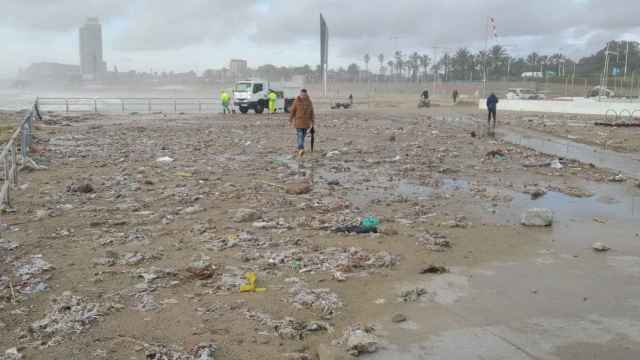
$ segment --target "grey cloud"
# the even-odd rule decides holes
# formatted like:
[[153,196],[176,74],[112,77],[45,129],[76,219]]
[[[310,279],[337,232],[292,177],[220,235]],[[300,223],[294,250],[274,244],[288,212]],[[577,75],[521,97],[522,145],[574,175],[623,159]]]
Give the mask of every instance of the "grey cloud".
[[596,42],[604,36],[615,38],[620,34],[637,29],[637,15],[640,11],[640,1],[614,0],[548,0],[526,1],[504,0],[350,0],[258,0],[270,4],[269,14],[262,13],[254,0],[0,0],[3,10],[0,16],[0,25],[31,34],[67,33],[76,29],[87,16],[99,16],[114,33],[110,34],[115,49],[124,53],[138,51],[170,51],[192,46],[214,49],[231,41],[242,42],[249,47],[290,48],[299,44],[318,40],[319,14],[324,13],[330,28],[332,43],[332,56],[359,57],[365,51],[389,53],[395,49],[424,51],[434,45],[443,45],[451,48],[481,43],[485,37],[487,16],[495,16],[500,38],[519,43],[520,51],[532,45],[547,49],[551,48],[572,47],[578,52],[577,45],[569,45],[579,38],[588,46],[602,46]]
[[9,25],[17,29],[28,31],[40,31],[63,32],[75,29],[88,17],[99,15],[102,19],[106,19],[124,15],[133,1],[127,0],[111,0],[107,1],[101,0],[0,0],[1,8],[0,19],[4,19],[0,23]]
[[373,44],[382,49],[390,50],[393,42],[389,39],[398,36],[403,47],[428,48],[434,45],[460,46],[484,41],[486,34],[486,24],[488,16],[496,17],[498,35],[502,38],[532,37],[542,44],[558,48],[566,39],[562,36],[574,29],[583,29],[585,36],[592,32],[610,32],[615,39],[615,32],[637,26],[636,14],[640,13],[640,3],[621,0],[593,0],[589,1],[567,0],[549,0],[527,1],[499,0],[470,1],[458,0],[437,1],[409,0],[390,2],[386,0],[351,1],[331,1],[309,0],[304,2],[294,1],[278,1],[279,21],[259,23],[255,41],[275,44],[317,37],[318,29],[318,13],[322,11],[329,24],[333,45],[341,53],[348,55],[360,53]]
[[140,8],[148,9],[148,12],[129,16],[126,28],[117,40],[118,48],[122,50],[156,50],[179,49],[187,46],[206,42],[213,46],[229,40],[239,35],[246,35],[249,31],[253,30],[256,12],[255,7],[255,0],[216,1],[200,0],[181,1],[149,0],[142,0]]

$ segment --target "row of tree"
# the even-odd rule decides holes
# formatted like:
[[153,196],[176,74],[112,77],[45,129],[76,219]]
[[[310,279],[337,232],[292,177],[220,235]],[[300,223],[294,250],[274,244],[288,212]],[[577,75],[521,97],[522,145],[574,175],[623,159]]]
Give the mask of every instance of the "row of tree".
[[[330,70],[328,75],[331,80],[344,81],[405,81],[410,82],[430,81],[436,77],[440,80],[480,81],[486,76],[489,81],[519,79],[526,75],[537,78],[575,78],[596,80],[602,76],[605,62],[605,54],[609,52],[608,76],[617,76],[627,78],[636,77],[636,71],[640,71],[640,46],[639,42],[611,41],[593,55],[574,60],[561,53],[555,53],[547,55],[533,52],[524,57],[512,56],[506,47],[497,44],[486,51],[473,51],[468,48],[460,48],[452,52],[445,52],[434,61],[430,55],[415,52],[406,54],[401,51],[396,51],[390,56],[383,54],[374,55],[364,54],[361,64],[353,63],[346,67],[340,67]],[[246,74],[232,74],[228,69],[216,70],[206,70],[202,76],[206,79],[222,80],[252,76],[274,80],[289,79],[300,76],[309,82],[320,81],[320,66],[313,68],[309,65],[290,67],[267,64],[254,69],[248,69]]]
[[467,48],[460,48],[451,54],[446,52],[435,62],[427,55],[422,55],[416,52],[406,56],[400,51],[396,51],[392,58],[385,63],[385,55],[380,53],[377,57],[379,67],[376,74],[370,74],[369,69],[371,58],[369,54],[364,54],[363,61],[368,79],[372,75],[377,79],[418,81],[436,76],[440,79],[447,80],[479,80],[484,78],[486,72],[487,80],[507,80],[524,76],[535,77],[558,77],[601,78],[604,69],[606,53],[609,53],[608,76],[632,77],[636,71],[640,69],[640,47],[638,42],[622,41],[611,41],[603,48],[591,56],[584,57],[576,61],[560,53],[545,55],[533,52],[525,57],[517,57],[510,55],[507,48],[499,45],[492,46],[487,52],[482,50],[474,53]]

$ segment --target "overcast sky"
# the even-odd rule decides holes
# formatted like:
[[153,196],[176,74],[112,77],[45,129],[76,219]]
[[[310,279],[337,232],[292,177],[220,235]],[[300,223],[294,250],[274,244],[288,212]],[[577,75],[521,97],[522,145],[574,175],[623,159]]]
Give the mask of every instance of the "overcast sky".
[[199,73],[208,68],[218,68],[228,63],[229,58],[246,58],[252,67],[266,63],[293,65],[309,64],[315,66],[319,61],[319,13],[324,13],[330,29],[330,66],[344,65],[353,62],[362,62],[363,54],[369,52],[373,58],[383,52],[388,59],[396,48],[408,52],[433,53],[432,46],[454,49],[462,45],[478,49],[484,45],[488,16],[495,16],[499,38],[490,42],[508,46],[513,54],[524,55],[534,50],[541,53],[562,52],[574,57],[589,54],[610,39],[640,40],[640,0],[394,0],[75,0],[0,0],[0,42],[2,49],[0,60],[0,76],[14,76],[18,69],[32,62],[46,61],[78,64],[78,28],[88,16],[99,16],[103,26],[104,56],[110,70],[116,64],[119,70],[187,71],[193,69]]

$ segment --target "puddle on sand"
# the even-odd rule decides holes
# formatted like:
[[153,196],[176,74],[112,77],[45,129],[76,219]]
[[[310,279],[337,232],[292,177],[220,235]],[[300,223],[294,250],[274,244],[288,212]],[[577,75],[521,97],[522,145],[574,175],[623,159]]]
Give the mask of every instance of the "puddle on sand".
[[637,222],[640,218],[640,191],[626,190],[623,186],[607,185],[602,185],[589,190],[594,192],[594,196],[586,198],[575,198],[559,192],[548,192],[543,196],[535,200],[531,199],[529,195],[520,193],[512,193],[513,199],[510,205],[497,207],[495,217],[507,223],[519,223],[522,212],[529,208],[547,208],[553,211],[555,221],[566,221],[574,219],[582,219],[591,221],[595,218],[607,221],[614,220],[618,222]]
[[[576,198],[557,192],[549,192],[537,200],[533,200],[526,194],[514,193],[511,205],[512,209],[518,209],[523,211],[528,208],[535,207],[551,209],[556,220],[585,219],[592,220],[596,218],[604,220],[631,221],[636,221],[640,220],[640,194],[633,195],[629,194],[625,194],[614,190],[615,194],[607,193],[606,198],[601,194],[587,198]],[[512,215],[518,215],[517,219],[511,219],[519,222],[519,217],[520,213],[508,212]],[[616,199],[612,201],[601,201],[605,199]]]
[[586,163],[590,163],[602,168],[610,169],[621,173],[627,176],[640,177],[640,156],[632,154],[619,153],[584,144],[582,144],[559,138],[536,136],[530,134],[524,135],[504,129],[499,131],[503,139],[509,142],[530,148],[540,152],[561,157],[574,159]]

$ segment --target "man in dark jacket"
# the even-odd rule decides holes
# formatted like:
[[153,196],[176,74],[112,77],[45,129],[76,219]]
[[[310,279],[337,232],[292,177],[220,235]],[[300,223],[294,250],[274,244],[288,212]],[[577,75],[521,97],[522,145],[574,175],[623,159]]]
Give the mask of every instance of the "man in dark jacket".
[[[495,93],[491,93],[491,95],[487,98],[486,103],[488,111],[488,121],[489,133],[495,135],[496,119],[497,105],[499,101]],[[491,125],[491,120],[493,116],[493,128]]]

